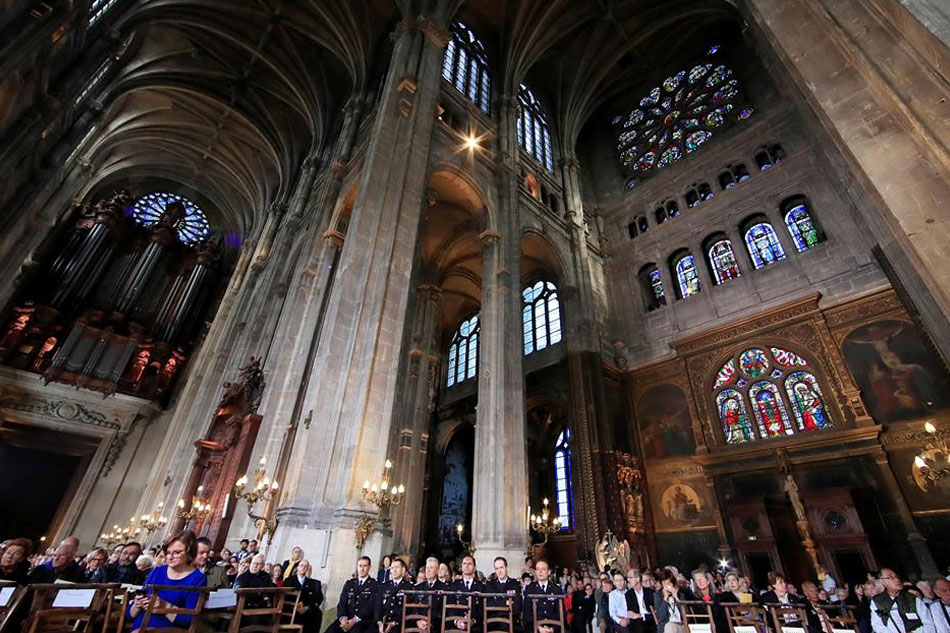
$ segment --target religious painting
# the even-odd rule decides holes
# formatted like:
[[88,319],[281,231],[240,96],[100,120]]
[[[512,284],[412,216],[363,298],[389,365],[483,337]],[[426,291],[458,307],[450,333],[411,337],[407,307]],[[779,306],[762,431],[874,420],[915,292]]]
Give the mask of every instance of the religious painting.
[[471,498],[473,447],[472,441],[473,433],[470,429],[464,429],[455,435],[449,444],[444,458],[443,485],[438,524],[438,542],[441,547],[452,548],[457,544],[456,526],[461,524],[468,529]]
[[692,430],[688,402],[685,394],[680,387],[670,384],[661,384],[648,389],[639,397],[637,411],[639,417],[640,437],[645,459],[661,459],[670,457],[692,455],[695,451],[695,442]]
[[668,486],[661,496],[661,508],[663,515],[675,524],[686,525],[693,525],[698,523],[702,517],[703,503],[695,489],[684,483],[675,483]]
[[927,348],[911,323],[894,320],[882,320],[856,329],[844,339],[843,352],[849,368],[856,381],[871,415],[878,422],[892,422],[925,416],[950,405],[950,381],[939,361]]

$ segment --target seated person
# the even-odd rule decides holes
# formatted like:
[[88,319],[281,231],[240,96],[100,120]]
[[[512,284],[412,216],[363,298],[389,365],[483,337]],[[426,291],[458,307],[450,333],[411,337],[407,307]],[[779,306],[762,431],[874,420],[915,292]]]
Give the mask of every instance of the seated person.
[[91,578],[95,572],[108,562],[108,552],[102,547],[94,549],[88,553],[82,563],[87,581],[91,582]]
[[57,580],[74,583],[80,583],[85,582],[85,575],[82,569],[75,560],[78,547],[75,537],[67,537],[55,550],[51,560],[32,569],[27,580],[31,584],[40,584],[53,583]]
[[[265,571],[264,566],[265,560],[263,554],[255,554],[251,557],[248,570],[238,576],[234,583],[234,589],[270,588],[275,586],[270,575]],[[267,606],[265,597],[260,596],[248,596],[245,602],[245,608],[264,608]]]
[[123,546],[116,561],[105,565],[95,570],[90,578],[90,582],[97,583],[114,583],[138,585],[142,585],[147,574],[138,568],[136,563],[142,552],[142,546],[136,542],[129,542]]
[[302,559],[294,564],[294,574],[286,580],[284,586],[295,589],[300,592],[300,596],[297,607],[297,611],[303,628],[303,633],[319,633],[322,622],[322,615],[321,606],[324,599],[321,581],[310,577],[312,570],[310,562],[306,559]]
[[[197,543],[194,533],[186,530],[172,537],[165,546],[168,564],[156,567],[149,574],[145,581],[146,591],[150,585],[168,586],[173,585],[180,586],[182,590],[170,589],[159,590],[155,599],[155,605],[162,608],[175,607],[193,609],[198,605],[199,593],[187,589],[206,586],[206,579],[204,574],[194,566],[194,560],[197,554]],[[151,615],[148,622],[149,628],[189,628],[193,616],[184,614]],[[142,627],[145,614],[151,597],[146,593],[136,596],[129,609],[129,616],[134,619],[132,629],[134,633]]]
[[29,565],[28,558],[32,552],[32,544],[28,539],[22,538],[18,538],[8,542],[0,559],[0,580],[15,582],[20,585],[27,584],[29,569]]

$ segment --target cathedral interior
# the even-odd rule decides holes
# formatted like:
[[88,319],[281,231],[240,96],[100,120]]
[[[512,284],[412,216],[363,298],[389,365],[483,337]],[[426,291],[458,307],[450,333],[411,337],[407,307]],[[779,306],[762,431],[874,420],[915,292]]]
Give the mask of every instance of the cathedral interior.
[[613,535],[644,565],[733,565],[758,579],[774,568],[802,576],[819,563],[838,576],[890,565],[906,577],[933,576],[950,566],[950,265],[950,10],[932,0],[0,0],[0,306],[0,535],[53,543],[71,534],[90,547],[143,528],[149,541],[188,526],[220,547],[258,536],[278,561],[298,544],[315,558],[313,574],[325,581],[349,576],[358,553],[456,556],[475,547],[482,568],[498,553],[517,561],[529,551],[566,566],[593,559],[599,543]]

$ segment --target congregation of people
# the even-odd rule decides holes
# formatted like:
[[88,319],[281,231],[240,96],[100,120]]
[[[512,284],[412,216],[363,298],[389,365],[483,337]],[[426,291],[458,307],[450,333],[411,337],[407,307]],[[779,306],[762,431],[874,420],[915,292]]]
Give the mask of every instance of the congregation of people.
[[[515,633],[687,633],[705,612],[708,633],[734,633],[730,617],[733,609],[778,609],[772,619],[763,616],[760,629],[774,632],[784,624],[802,633],[838,633],[837,614],[861,633],[950,633],[950,578],[905,583],[893,569],[880,569],[853,583],[840,583],[821,566],[815,577],[794,585],[782,572],[771,571],[763,588],[737,570],[700,568],[685,574],[673,566],[651,569],[598,569],[583,564],[571,571],[528,556],[521,571],[513,574],[506,559],[497,556],[488,570],[479,570],[474,557],[467,554],[458,563],[429,557],[419,567],[415,560],[386,555],[375,570],[370,557],[359,557],[354,574],[342,582],[335,619],[323,628],[324,589],[299,546],[284,563],[267,562],[256,540],[243,539],[238,550],[214,552],[210,541],[186,531],[169,538],[162,546],[145,549],[139,542],[126,542],[108,549],[97,547],[81,557],[79,539],[69,536],[54,548],[34,554],[32,541],[21,538],[0,542],[0,580],[25,585],[52,583],[114,583],[146,589],[137,591],[128,606],[132,632],[139,629],[149,602],[148,586],[162,587],[154,601],[159,605],[194,609],[198,599],[191,587],[250,589],[288,587],[300,593],[295,612],[304,633],[401,633],[406,613],[423,633],[439,633],[444,630],[484,633],[510,630],[494,621],[484,622],[484,606],[504,607]],[[191,615],[153,615],[147,628],[188,628]],[[790,622],[789,610],[802,612],[805,622]]]

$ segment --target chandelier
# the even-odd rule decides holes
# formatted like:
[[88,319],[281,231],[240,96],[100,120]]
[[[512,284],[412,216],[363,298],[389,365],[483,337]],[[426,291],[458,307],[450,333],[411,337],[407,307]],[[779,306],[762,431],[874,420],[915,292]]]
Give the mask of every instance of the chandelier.
[[196,523],[201,523],[211,510],[211,502],[204,499],[204,490],[203,486],[199,486],[196,494],[192,499],[191,505],[189,510],[185,511],[185,499],[179,499],[176,513],[179,518],[183,520],[186,526],[192,519],[196,519]]
[[549,508],[549,500],[544,497],[542,511],[538,514],[530,514],[528,527],[530,531],[533,531],[543,536],[542,542],[534,545],[529,537],[528,546],[528,552],[531,553],[535,547],[542,548],[547,543],[549,535],[559,531],[563,527],[563,522],[560,516],[551,516]]
[[138,521],[139,527],[146,532],[146,543],[152,533],[165,528],[168,522],[167,517],[163,515],[164,506],[163,502],[159,502],[155,510],[148,514],[143,514]]
[[937,428],[930,422],[926,422],[924,428],[927,434],[924,448],[915,455],[911,478],[918,486],[922,490],[926,492],[934,490],[939,487],[947,487],[950,482],[950,451],[945,440],[937,434]]
[[393,463],[387,459],[385,463],[380,483],[365,481],[362,487],[362,494],[363,498],[373,504],[377,509],[375,516],[365,516],[361,517],[355,529],[356,533],[356,547],[361,550],[372,530],[380,519],[385,517],[390,507],[399,505],[405,496],[405,486],[401,484],[397,485],[390,482],[390,471]]
[[253,510],[255,504],[260,501],[269,502],[276,496],[279,486],[276,480],[271,481],[266,472],[266,459],[263,455],[259,461],[259,468],[252,474],[253,486],[248,489],[249,479],[247,474],[242,475],[235,483],[234,488],[235,496],[246,501],[248,517],[255,521],[258,531],[257,539],[261,540],[265,537],[270,537],[276,530],[278,522],[276,518],[270,518],[266,509],[264,515],[255,514]]

